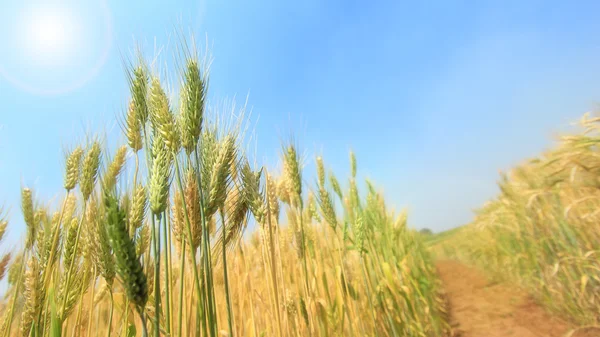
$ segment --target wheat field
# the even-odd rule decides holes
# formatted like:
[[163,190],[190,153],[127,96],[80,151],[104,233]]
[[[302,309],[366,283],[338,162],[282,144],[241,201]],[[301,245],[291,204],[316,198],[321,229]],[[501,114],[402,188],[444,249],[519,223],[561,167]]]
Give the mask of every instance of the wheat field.
[[[119,120],[126,143],[111,148],[98,136],[86,135],[87,142],[70,145],[63,162],[64,190],[55,192],[61,207],[50,207],[48,200],[40,200],[31,186],[22,187],[20,211],[10,216],[22,216],[27,228],[21,250],[9,253],[0,259],[0,276],[8,280],[8,289],[2,302],[0,336],[384,336],[441,336],[448,329],[442,292],[429,253],[420,236],[408,227],[406,213],[393,213],[372,181],[357,181],[357,159],[350,153],[351,176],[339,182],[320,156],[314,158],[318,171],[315,184],[305,183],[300,146],[292,141],[281,144],[279,169],[255,164],[244,143],[244,114],[209,109],[206,97],[208,78],[206,63],[195,53],[185,53],[178,71],[180,90],[172,100],[158,71],[141,57],[128,65],[125,79],[129,84],[129,103]],[[6,211],[0,214],[0,238],[10,225]]]
[[479,267],[497,280],[510,282],[523,288],[545,307],[554,313],[581,326],[598,326],[600,318],[600,232],[598,226],[600,218],[600,161],[598,145],[600,141],[600,119],[588,113],[580,120],[581,132],[561,137],[556,147],[538,157],[527,161],[502,175],[498,185],[500,189],[499,195],[479,209],[473,222],[431,242],[432,251],[437,255],[455,258]]
[[[450,337],[456,332],[452,309],[435,265],[438,259],[454,259],[444,270],[457,273],[456,269],[482,280],[473,267],[495,280],[525,290],[540,306],[566,322],[561,327],[597,327],[600,322],[600,232],[596,226],[600,220],[600,119],[587,114],[580,120],[581,132],[562,137],[556,147],[500,176],[498,195],[480,208],[471,223],[444,233],[412,230],[406,211],[393,212],[374,182],[359,181],[357,159],[349,152],[349,177],[338,178],[321,156],[304,157],[301,145],[292,138],[281,143],[277,166],[260,165],[251,150],[245,108],[225,109],[210,105],[207,98],[209,75],[207,58],[183,47],[175,69],[178,91],[173,93],[164,70],[140,56],[127,63],[123,81],[128,82],[128,102],[115,118],[123,133],[116,139],[107,139],[94,134],[85,134],[85,142],[69,144],[63,160],[63,189],[55,192],[57,203],[39,198],[33,186],[22,186],[20,211],[10,213],[0,208],[0,241],[11,228],[12,217],[21,217],[26,226],[20,247],[0,257],[0,279],[9,285],[0,302],[0,337],[19,336],[211,336],[389,336]],[[303,168],[308,160],[315,163],[317,176],[308,178]]]

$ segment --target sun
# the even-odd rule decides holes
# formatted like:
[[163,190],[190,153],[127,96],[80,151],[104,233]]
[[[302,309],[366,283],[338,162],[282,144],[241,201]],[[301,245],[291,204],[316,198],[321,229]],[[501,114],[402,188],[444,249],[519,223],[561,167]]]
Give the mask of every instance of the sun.
[[76,19],[66,11],[42,11],[32,12],[28,19],[23,22],[26,27],[26,44],[29,50],[30,56],[41,62],[48,64],[57,64],[67,62],[69,57],[74,53],[74,48],[79,37],[77,33],[81,28],[77,29],[79,24]]
[[47,95],[63,94],[80,88],[97,75],[108,58],[112,43],[112,29],[110,11],[106,0],[22,0],[3,7],[0,11],[0,41],[3,51],[0,55],[0,81],[6,80],[16,87],[32,93]]
[[67,35],[66,23],[62,21],[56,16],[48,16],[42,17],[33,20],[32,29],[32,39],[35,45],[40,47],[43,50],[50,50],[52,51],[59,50],[64,47],[70,36]]

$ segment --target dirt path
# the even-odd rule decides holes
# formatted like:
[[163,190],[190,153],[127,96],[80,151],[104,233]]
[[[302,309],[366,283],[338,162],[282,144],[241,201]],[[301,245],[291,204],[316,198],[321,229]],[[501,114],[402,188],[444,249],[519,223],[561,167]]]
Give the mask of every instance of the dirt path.
[[[539,306],[526,294],[511,286],[504,284],[493,284],[479,271],[455,261],[441,261],[437,263],[437,268],[449,300],[453,325],[459,337],[562,337],[573,328],[562,320],[550,315]],[[589,334],[581,331],[573,335],[578,337],[599,336],[595,334]]]

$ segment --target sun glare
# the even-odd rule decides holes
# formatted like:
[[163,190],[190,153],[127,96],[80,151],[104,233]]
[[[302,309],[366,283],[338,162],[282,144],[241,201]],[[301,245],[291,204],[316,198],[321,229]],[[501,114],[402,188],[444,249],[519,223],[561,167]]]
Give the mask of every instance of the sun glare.
[[26,30],[27,34],[26,41],[30,54],[29,56],[34,58],[39,62],[54,64],[68,62],[69,55],[73,53],[73,47],[77,38],[76,33],[77,32],[75,19],[67,13],[57,12],[35,12],[23,23],[28,26]]
[[20,2],[15,2],[0,10],[0,43],[6,52],[0,53],[0,80],[4,79],[21,89],[41,94],[56,94],[69,92],[82,86],[95,76],[108,58],[112,36],[110,12],[106,0],[91,0],[87,1],[71,0],[24,0]]

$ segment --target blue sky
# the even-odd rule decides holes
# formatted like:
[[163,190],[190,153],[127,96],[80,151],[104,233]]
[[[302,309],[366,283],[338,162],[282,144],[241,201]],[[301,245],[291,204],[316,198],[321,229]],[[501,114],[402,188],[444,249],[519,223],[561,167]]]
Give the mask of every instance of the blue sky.
[[70,13],[78,37],[63,43],[69,50],[70,69],[60,62],[62,50],[48,52],[25,45],[21,37],[31,20],[17,18],[39,12],[42,5],[28,0],[1,4],[0,27],[0,199],[11,211],[11,239],[21,234],[22,222],[18,204],[21,185],[32,186],[43,201],[61,197],[63,150],[83,140],[87,132],[108,132],[109,137],[122,139],[114,118],[122,112],[128,94],[121,59],[139,41],[151,51],[154,39],[163,46],[177,26],[193,32],[202,43],[207,36],[213,58],[210,93],[213,102],[236,96],[241,103],[248,94],[260,157],[271,163],[279,151],[279,142],[293,132],[305,152],[308,173],[312,171],[314,154],[323,154],[327,164],[343,178],[348,172],[348,149],[356,151],[361,176],[369,177],[382,187],[392,207],[409,207],[413,226],[443,230],[469,222],[473,209],[495,195],[498,170],[508,168],[552,145],[552,137],[594,106],[600,95],[600,39],[597,1],[433,1],[413,2],[391,1],[226,1],[110,1],[64,2],[49,5]]

